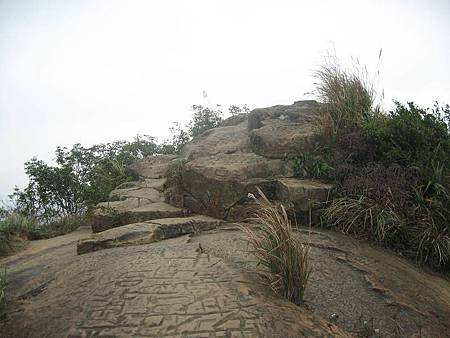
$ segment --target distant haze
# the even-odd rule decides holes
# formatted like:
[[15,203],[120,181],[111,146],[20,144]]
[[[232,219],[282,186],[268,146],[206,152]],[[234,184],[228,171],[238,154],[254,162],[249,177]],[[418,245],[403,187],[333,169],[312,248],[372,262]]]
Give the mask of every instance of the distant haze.
[[390,108],[392,99],[403,101],[412,100],[424,106],[431,106],[434,100],[450,103],[450,19],[450,1],[261,1],[166,1],[81,1],[42,1],[0,0],[0,199],[12,192],[14,185],[25,186],[27,179],[23,171],[23,163],[34,156],[50,162],[58,145],[70,146],[77,142],[87,145],[121,139],[130,139],[137,134],[148,134],[162,138],[169,137],[168,128],[173,121],[187,122],[190,116],[189,105],[204,103],[202,92],[206,91],[212,104],[248,104],[251,108],[290,103],[312,96],[304,94],[313,90],[312,73],[323,60],[326,50],[335,49],[340,58],[348,61],[351,55],[367,65],[371,74],[375,72],[379,49],[383,48],[379,82],[385,93],[385,106]]

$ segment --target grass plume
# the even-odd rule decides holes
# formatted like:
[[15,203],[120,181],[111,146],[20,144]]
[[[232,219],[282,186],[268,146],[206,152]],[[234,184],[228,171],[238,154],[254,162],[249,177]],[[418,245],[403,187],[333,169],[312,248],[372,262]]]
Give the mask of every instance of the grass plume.
[[244,232],[247,240],[260,265],[264,267],[262,275],[273,290],[295,304],[302,303],[306,287],[311,271],[309,259],[309,246],[298,242],[292,236],[292,227],[286,211],[282,205],[278,206],[270,202],[261,190],[257,187],[259,198],[251,194],[248,195],[256,202],[256,208],[255,215],[252,219],[251,225],[241,226]]

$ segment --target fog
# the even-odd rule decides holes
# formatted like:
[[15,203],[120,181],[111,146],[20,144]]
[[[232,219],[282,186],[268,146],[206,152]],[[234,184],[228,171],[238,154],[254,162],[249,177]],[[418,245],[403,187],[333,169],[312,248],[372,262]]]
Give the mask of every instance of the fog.
[[[130,139],[137,134],[149,134],[163,139],[170,136],[168,129],[173,121],[185,123],[190,119],[190,105],[204,103],[204,90],[212,104],[246,104],[251,108],[291,103],[297,100],[313,98],[309,93],[314,87],[313,71],[322,63],[327,50],[335,51],[340,58],[347,61],[352,57],[367,65],[370,74],[381,73],[375,79],[379,92],[384,90],[386,110],[392,106],[392,98],[404,102],[412,100],[423,106],[431,106],[434,100],[450,103],[450,19],[450,1],[210,1],[38,1],[2,0],[0,4],[0,199],[12,192],[13,187],[27,185],[22,163],[34,156],[51,162],[56,146],[70,146],[77,142],[87,145],[121,139]],[[381,47],[384,53],[378,66],[378,54]]]

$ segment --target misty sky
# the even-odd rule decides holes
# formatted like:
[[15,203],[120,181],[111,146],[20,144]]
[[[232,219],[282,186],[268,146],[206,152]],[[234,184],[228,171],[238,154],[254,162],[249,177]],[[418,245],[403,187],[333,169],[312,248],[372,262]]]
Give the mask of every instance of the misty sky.
[[189,106],[203,102],[202,92],[206,91],[212,104],[247,104],[252,108],[280,104],[290,104],[297,100],[312,97],[304,94],[313,90],[313,72],[322,61],[327,50],[335,49],[341,59],[357,58],[367,65],[371,74],[375,72],[379,49],[383,48],[378,84],[385,92],[385,108],[389,108],[393,98],[402,101],[413,100],[423,106],[430,106],[434,100],[450,103],[450,1],[344,1],[243,1],[194,1],[124,1],[105,0],[101,1],[44,1],[0,0],[0,199],[12,192],[14,185],[24,186],[27,182],[22,163],[34,156],[50,162],[58,145],[69,146],[79,142],[85,145],[122,139],[130,139],[137,134],[148,134],[162,138],[169,137],[168,128],[173,121],[188,122],[190,115]]

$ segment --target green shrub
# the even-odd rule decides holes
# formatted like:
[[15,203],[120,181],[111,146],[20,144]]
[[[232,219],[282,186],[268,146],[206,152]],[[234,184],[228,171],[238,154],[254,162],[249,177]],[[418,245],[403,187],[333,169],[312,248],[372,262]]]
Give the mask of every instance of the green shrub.
[[159,151],[159,147],[155,142],[154,138],[147,136],[143,137],[137,136],[132,142],[120,141],[104,144],[100,144],[87,148],[77,144],[70,149],[60,147],[56,148],[56,165],[50,165],[41,160],[34,158],[25,163],[25,171],[29,178],[29,185],[22,190],[17,188],[11,197],[14,201],[19,212],[37,219],[45,223],[67,215],[81,215],[99,202],[107,199],[111,190],[121,183],[135,179],[134,175],[127,170],[128,165],[146,156],[152,155]]
[[323,220],[326,225],[338,228],[344,232],[369,239],[416,257],[418,261],[443,269],[450,267],[450,107],[436,105],[431,109],[423,109],[411,102],[406,105],[395,102],[395,110],[383,114],[374,104],[375,92],[364,68],[344,69],[335,57],[316,73],[318,81],[316,90],[325,107],[318,121],[319,140],[321,144],[319,149],[294,159],[295,175],[329,179],[336,185],[335,199],[330,202],[324,211]]
[[258,260],[258,264],[263,266],[264,270],[262,276],[274,291],[282,295],[289,300],[296,304],[300,304],[303,300],[304,293],[311,271],[309,264],[309,246],[300,243],[292,237],[292,227],[286,211],[282,205],[278,206],[271,203],[258,187],[260,198],[256,198],[252,195],[248,195],[255,200],[257,207],[255,213],[255,217],[252,221],[253,226],[241,226],[252,249]]
[[20,246],[24,239],[34,239],[34,237],[40,235],[40,230],[35,220],[34,219],[18,214],[14,213],[5,217],[0,223],[0,254],[1,256],[9,254],[17,250],[18,247]]
[[27,238],[39,231],[36,221],[32,218],[15,213],[13,213],[5,218],[4,220],[0,221],[0,234],[5,237],[17,236],[21,236]]
[[201,134],[207,130],[214,128],[219,126],[223,120],[223,112],[219,109],[214,109],[200,105],[192,105],[193,116],[188,126],[189,134],[191,137],[195,137]]
[[376,150],[375,156],[375,160],[387,163],[398,163],[404,166],[416,166],[424,171],[423,175],[429,175],[430,164],[435,161],[439,161],[443,165],[448,168],[450,167],[450,130],[447,124],[447,120],[450,115],[450,109],[440,109],[438,106],[431,110],[427,109],[422,109],[411,102],[406,106],[396,102],[396,108],[386,115],[379,114],[368,120],[364,127],[367,141],[372,144]]
[[319,151],[315,150],[317,151],[304,153],[292,159],[293,165],[294,174],[296,177],[317,178],[315,179],[325,178],[329,178],[334,169]]

